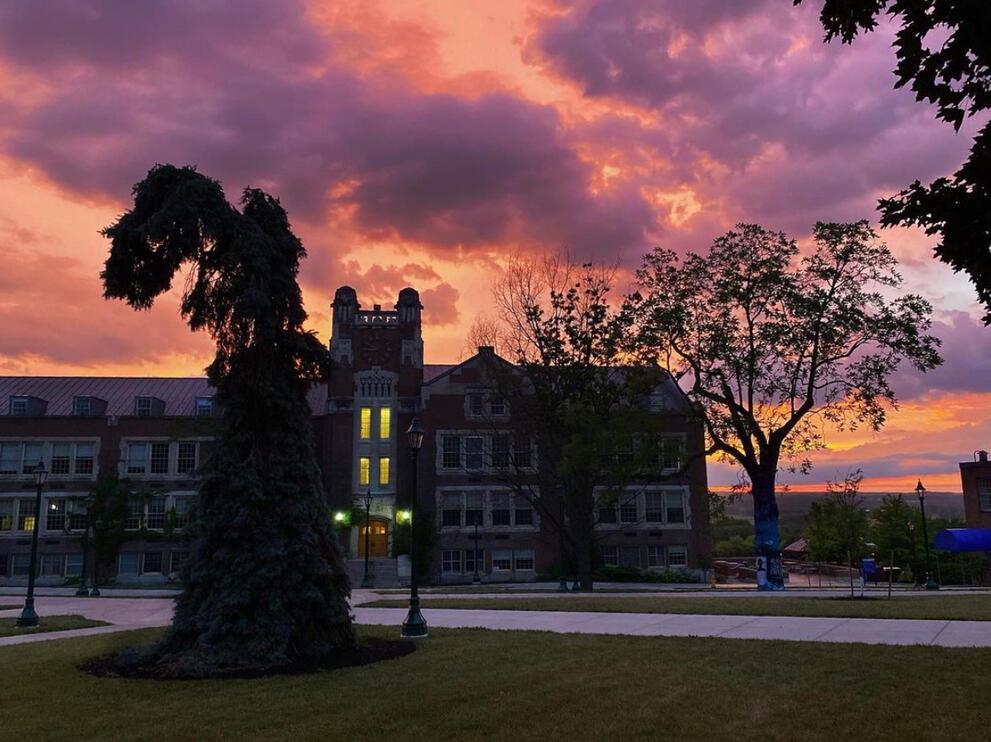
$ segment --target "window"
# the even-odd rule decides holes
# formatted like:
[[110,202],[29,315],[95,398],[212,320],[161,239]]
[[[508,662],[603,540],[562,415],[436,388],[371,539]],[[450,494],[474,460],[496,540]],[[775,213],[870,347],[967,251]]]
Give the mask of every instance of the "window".
[[667,549],[668,567],[678,567],[687,566],[687,547],[683,546],[669,546]]
[[362,407],[360,410],[360,424],[359,435],[360,439],[365,440],[370,439],[371,435],[371,407]]
[[78,396],[73,398],[72,416],[90,416],[92,408],[92,401],[91,397],[81,396],[83,397]]
[[480,436],[465,436],[465,469],[481,469],[483,466],[483,438]]
[[83,559],[82,553],[77,553],[67,554],[65,561],[65,577],[77,577],[82,575]]
[[491,463],[494,468],[503,468],[508,467],[510,460],[510,449],[509,451],[510,441],[509,436],[504,434],[492,435],[492,444]]
[[188,559],[189,555],[189,551],[172,551],[170,555],[170,573],[175,573],[180,571],[183,565]]
[[517,550],[514,554],[514,566],[515,570],[534,570],[534,550]]
[[0,474],[17,474],[21,461],[21,443],[4,443],[0,445]]
[[27,576],[30,569],[30,553],[17,553],[13,555],[11,576]]
[[442,572],[449,573],[458,573],[462,572],[462,555],[461,551],[450,551],[446,550],[442,552]]
[[166,504],[166,499],[163,497],[154,497],[148,501],[147,512],[146,527],[150,529],[163,529],[165,524]]
[[64,499],[50,499],[47,501],[46,518],[46,530],[51,531],[58,531],[63,530],[66,524],[66,504]]
[[213,414],[213,399],[210,397],[197,397],[195,403],[195,417],[211,417]]
[[0,554],[0,577],[8,577],[8,556],[5,552],[4,554]]
[[979,506],[980,510],[986,512],[991,511],[991,480],[982,478],[978,478],[977,481],[977,487]]
[[78,475],[92,474],[94,470],[94,444],[76,444],[74,473]]
[[492,571],[510,571],[512,568],[512,551],[508,550],[494,550],[492,553]]
[[32,473],[36,470],[37,465],[42,459],[42,444],[38,443],[24,443],[24,457],[22,471],[26,474]]
[[632,435],[626,434],[621,434],[616,442],[616,463],[628,465],[633,463],[634,459],[634,443]]
[[442,522],[443,526],[452,527],[460,527],[462,523],[462,496],[459,494],[444,494],[442,497]]
[[143,443],[128,443],[127,448],[126,473],[131,474],[144,474],[147,469],[147,444]]
[[451,435],[441,436],[442,444],[442,459],[441,464],[442,468],[458,468],[460,465],[460,437]]
[[521,438],[514,441],[513,455],[515,465],[520,468],[527,468],[531,466],[531,450],[529,438]]
[[669,492],[665,494],[666,512],[666,519],[668,523],[685,523],[685,511],[682,494],[681,492]]
[[197,466],[197,457],[198,443],[186,441],[178,443],[177,448],[177,461],[176,470],[178,474],[189,474],[194,472]]
[[148,396],[139,396],[135,398],[135,415],[140,416],[150,416],[152,413],[152,397]]
[[379,460],[379,485],[388,485],[390,481],[390,457],[381,457]]
[[18,501],[18,531],[32,531],[35,525],[36,503],[34,499],[23,499]]
[[682,464],[683,446],[684,448],[683,440],[679,437],[662,437],[660,443],[660,448],[661,468],[666,470],[679,469]]
[[157,474],[164,474],[168,473],[169,467],[169,444],[161,442],[150,443],[150,473]]
[[622,523],[635,523],[638,519],[637,497],[634,495],[621,503],[620,510],[620,519]]
[[476,525],[482,526],[484,522],[483,519],[483,511],[482,494],[478,492],[474,492],[465,494],[465,524],[469,526]]
[[599,507],[599,523],[608,523],[613,524],[617,522],[617,511],[615,505],[608,505]]
[[40,576],[47,577],[62,576],[64,563],[64,554],[42,554],[40,559],[41,565]]
[[28,409],[28,398],[23,396],[16,396],[10,398],[9,414],[13,416],[23,416],[27,415]]
[[88,517],[85,505],[77,501],[73,505],[69,514],[69,528],[72,530],[80,530],[88,528]]
[[136,552],[123,552],[119,554],[118,575],[137,575],[138,571],[139,560],[140,554]]
[[142,573],[161,573],[163,561],[163,552],[145,552],[143,558]]
[[186,527],[189,521],[189,509],[191,497],[176,497],[174,501],[175,523],[175,527],[178,529]]
[[366,457],[359,457],[359,485],[369,485],[370,481],[370,458]]
[[506,493],[493,493],[491,496],[491,521],[493,526],[507,526],[511,525],[511,496]]
[[0,500],[0,531],[10,531],[13,527],[13,500]]
[[638,546],[634,545],[625,545],[621,547],[620,554],[620,566],[640,568],[640,550]]
[[465,572],[472,572],[476,571],[476,558],[477,560],[477,569],[481,572],[484,568],[484,550],[479,550],[475,551],[471,550],[464,551],[464,568]]
[[62,475],[69,474],[70,470],[71,450],[71,444],[65,443],[56,443],[52,445],[51,466],[51,474],[56,475]]
[[391,434],[391,407],[381,407],[379,413],[379,437],[383,440],[389,439]]
[[646,492],[646,514],[645,518],[648,523],[659,523],[663,522],[664,506],[664,494],[660,492]]
[[660,545],[648,545],[648,567],[665,567],[664,552],[664,547]]
[[468,395],[469,405],[469,416],[473,418],[479,418],[483,417],[484,411],[484,398],[482,394],[478,393],[473,393]]
[[490,403],[491,416],[496,417],[503,417],[506,413],[506,408],[504,400],[499,397],[493,397]]
[[138,498],[132,498],[129,503],[129,508],[128,515],[125,521],[125,529],[130,530],[138,530],[141,526],[143,515],[143,503]]
[[515,510],[515,525],[519,526],[524,525],[533,525],[533,510],[528,507],[517,507]]

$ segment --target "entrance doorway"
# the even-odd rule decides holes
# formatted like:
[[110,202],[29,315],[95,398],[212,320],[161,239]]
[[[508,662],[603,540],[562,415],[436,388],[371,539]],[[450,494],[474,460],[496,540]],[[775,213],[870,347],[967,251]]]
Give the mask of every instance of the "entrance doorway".
[[371,518],[369,524],[362,524],[358,530],[358,558],[364,558],[366,546],[366,531],[368,540],[368,557],[388,557],[388,529],[386,521]]

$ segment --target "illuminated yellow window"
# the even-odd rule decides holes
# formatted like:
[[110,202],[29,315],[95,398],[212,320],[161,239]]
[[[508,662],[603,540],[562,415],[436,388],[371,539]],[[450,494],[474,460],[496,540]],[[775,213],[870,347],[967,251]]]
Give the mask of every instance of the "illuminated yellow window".
[[359,460],[359,485],[368,485],[370,480],[370,459],[366,457],[361,457]]
[[379,482],[381,485],[385,485],[389,484],[390,472],[390,457],[383,457],[379,459]]
[[390,407],[384,407],[380,409],[380,439],[388,439],[390,436],[391,412]]
[[360,439],[369,439],[371,432],[371,408],[365,407],[360,409]]

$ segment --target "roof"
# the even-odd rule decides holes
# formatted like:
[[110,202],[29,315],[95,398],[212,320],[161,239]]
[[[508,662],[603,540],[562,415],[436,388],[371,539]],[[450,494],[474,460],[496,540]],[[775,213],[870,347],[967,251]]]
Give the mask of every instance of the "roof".
[[[9,414],[10,396],[31,396],[48,401],[46,416],[67,416],[72,414],[73,398],[90,396],[107,401],[106,415],[126,416],[134,414],[135,397],[142,396],[156,397],[164,402],[164,414],[168,416],[194,416],[196,397],[212,397],[216,391],[204,377],[46,377],[21,376],[17,377],[0,377],[0,416]],[[314,413],[321,414],[326,410],[327,384],[318,384],[308,392],[308,401]]]
[[424,364],[423,371],[423,384],[431,383],[430,382],[454,368],[460,364]]
[[787,546],[781,551],[793,553],[805,553],[809,551],[809,548],[807,542],[804,538],[800,538]]
[[934,547],[938,549],[957,552],[966,551],[991,551],[991,529],[959,528],[961,529],[945,529],[938,532],[933,540]]

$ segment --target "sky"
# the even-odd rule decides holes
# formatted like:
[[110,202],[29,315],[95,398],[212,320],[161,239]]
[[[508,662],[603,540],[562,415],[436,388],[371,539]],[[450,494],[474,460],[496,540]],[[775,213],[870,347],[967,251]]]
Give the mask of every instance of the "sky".
[[[456,362],[463,357],[465,332],[479,314],[492,314],[491,286],[509,254],[567,250],[574,258],[619,264],[621,284],[653,245],[698,252],[738,222],[755,222],[806,240],[815,221],[877,220],[876,202],[918,178],[924,182],[952,173],[967,155],[975,126],[955,133],[909,92],[893,90],[893,28],[886,24],[849,46],[823,43],[815,1],[794,9],[789,0],[581,0],[430,0],[238,1],[0,0],[0,371],[2,375],[201,375],[213,352],[208,336],[191,334],[177,313],[181,281],[147,313],[103,300],[99,273],[109,245],[99,233],[128,207],[131,188],[156,163],[191,164],[220,181],[233,201],[246,185],[279,196],[309,253],[299,274],[312,330],[329,340],[329,303],[340,284],[355,286],[362,305],[392,305],[404,285],[421,291],[427,363]],[[779,480],[797,490],[816,489],[858,467],[865,472],[865,491],[911,490],[920,476],[930,490],[960,491],[958,464],[991,444],[991,344],[969,283],[932,258],[933,239],[914,229],[885,229],[881,234],[899,260],[906,290],[925,295],[935,306],[934,332],[943,342],[944,366],[926,375],[902,369],[893,382],[900,401],[882,432],[832,433],[810,476],[783,474]],[[720,487],[737,481],[730,467],[712,463],[709,482]]]

